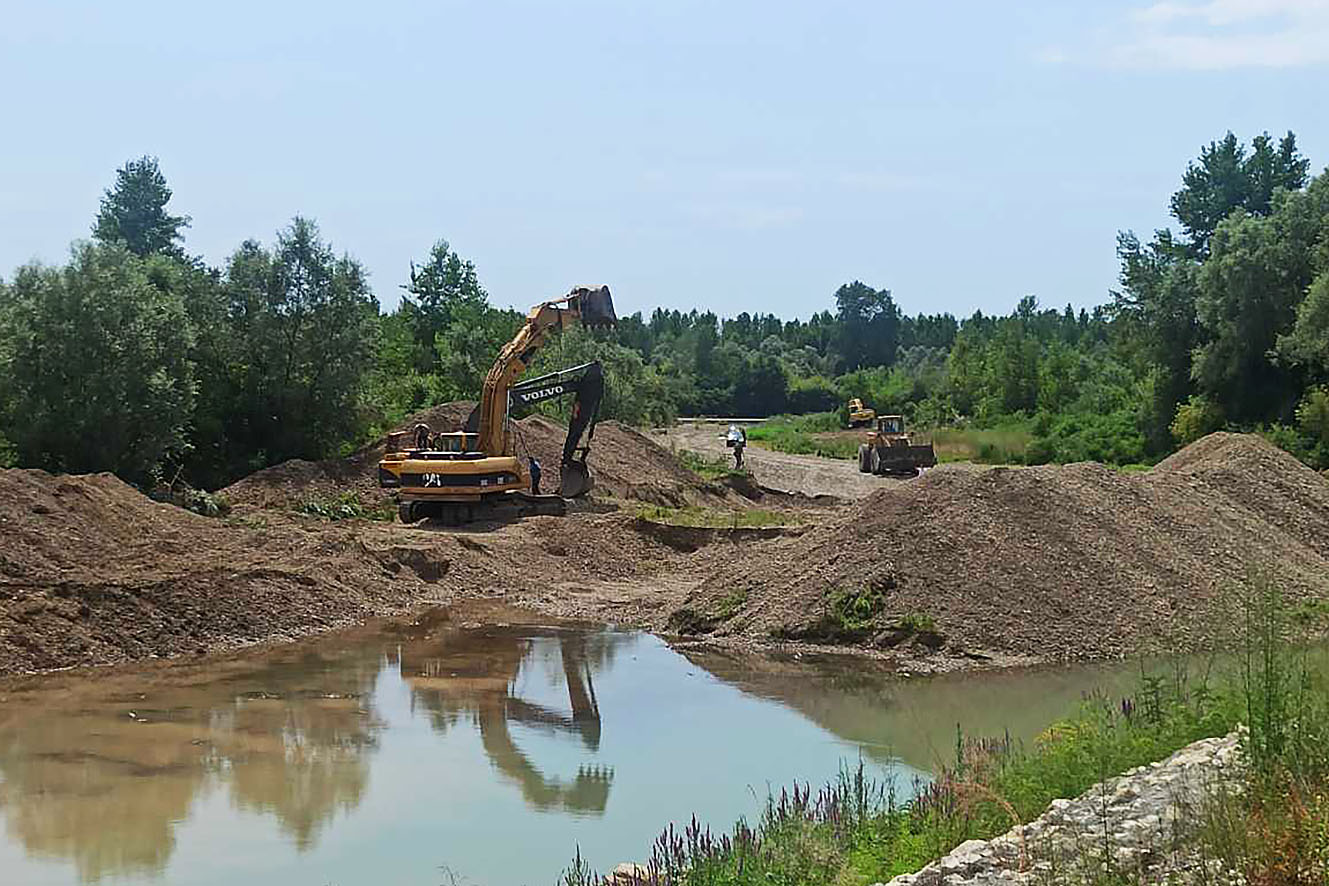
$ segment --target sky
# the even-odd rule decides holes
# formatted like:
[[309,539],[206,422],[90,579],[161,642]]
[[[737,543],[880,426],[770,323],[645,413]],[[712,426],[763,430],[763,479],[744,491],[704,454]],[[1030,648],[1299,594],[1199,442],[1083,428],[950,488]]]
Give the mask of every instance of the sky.
[[1050,306],[1102,304],[1116,281],[1115,236],[1122,228],[1148,233],[1169,223],[1166,201],[1200,147],[1232,130],[1242,137],[1293,130],[1314,172],[1329,164],[1329,0],[991,3],[571,0],[555,3],[478,0],[181,3],[0,0],[0,277],[27,261],[62,262],[72,240],[87,236],[102,193],[126,159],[154,154],[175,193],[170,210],[193,217],[185,248],[218,265],[247,237],[267,242],[296,214],[314,218],[333,247],[361,260],[384,307],[395,306],[409,267],[442,238],[474,263],[495,304],[524,308],[581,284],[609,284],[621,314],[662,306],[804,317],[832,306],[834,289],[853,278],[892,291],[905,312],[1007,312],[1028,293]]

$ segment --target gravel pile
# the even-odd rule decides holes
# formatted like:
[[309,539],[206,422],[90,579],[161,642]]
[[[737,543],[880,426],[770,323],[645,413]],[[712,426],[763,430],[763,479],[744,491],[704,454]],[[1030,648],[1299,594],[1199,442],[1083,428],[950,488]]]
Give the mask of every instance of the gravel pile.
[[914,482],[882,489],[833,521],[798,538],[769,543],[744,561],[715,570],[687,606],[711,613],[739,595],[747,602],[717,629],[718,634],[797,635],[815,629],[837,595],[860,594],[880,610],[865,633],[867,641],[889,646],[908,639],[898,625],[936,623],[927,641],[963,655],[1010,654],[1053,660],[1114,657],[1152,649],[1202,648],[1229,619],[1235,590],[1253,566],[1272,573],[1292,597],[1329,597],[1329,481],[1255,435],[1218,434],[1203,439],[1148,472],[1128,475],[1091,463],[1026,468],[938,467]]

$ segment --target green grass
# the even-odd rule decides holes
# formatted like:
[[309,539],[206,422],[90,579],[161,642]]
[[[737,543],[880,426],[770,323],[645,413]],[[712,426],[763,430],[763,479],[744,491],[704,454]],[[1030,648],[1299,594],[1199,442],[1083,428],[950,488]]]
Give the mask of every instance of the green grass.
[[690,450],[678,450],[675,454],[681,464],[700,478],[709,482],[715,482],[731,477],[744,477],[746,472],[735,469],[730,458],[723,457],[709,457]]
[[747,433],[749,442],[772,450],[795,454],[806,454],[829,458],[852,459],[857,458],[858,445],[863,440],[860,433],[850,436],[840,434],[844,429],[837,412],[827,412],[802,415],[781,415],[770,418],[766,423],[748,429]]
[[1022,427],[1005,427],[980,429],[974,428],[939,428],[932,431],[931,435],[939,462],[973,462],[989,464],[1025,464],[1025,454],[1034,437],[1031,431]]
[[[671,826],[653,843],[646,865],[654,886],[821,886],[862,886],[921,868],[968,839],[989,839],[1042,814],[1052,799],[1077,797],[1092,785],[1133,767],[1155,761],[1200,738],[1225,734],[1239,721],[1250,728],[1243,749],[1249,767],[1241,793],[1211,795],[1200,809],[1187,811],[1184,838],[1201,857],[1240,873],[1249,884],[1329,883],[1329,705],[1320,675],[1306,666],[1305,653],[1291,643],[1296,608],[1285,603],[1270,579],[1253,573],[1240,597],[1244,618],[1239,633],[1239,665],[1217,681],[1195,676],[1183,663],[1141,674],[1133,693],[1125,698],[1091,697],[1024,748],[1006,737],[985,739],[957,734],[953,761],[905,801],[866,776],[862,765],[844,771],[815,793],[803,784],[771,794],[756,822],[740,821],[728,833],[716,835],[695,820],[679,833]],[[833,595],[831,605],[847,623],[874,618],[879,609],[871,594]],[[1083,867],[1096,883],[1135,883],[1134,871],[1101,870],[1086,845]],[[559,881],[562,886],[587,886],[601,882],[578,855]],[[925,625],[922,613],[905,619]]]
[[395,517],[395,510],[389,503],[376,507],[366,507],[354,491],[348,490],[333,496],[312,497],[303,501],[297,509],[299,513],[331,521],[362,519],[380,521],[392,521]]
[[696,506],[674,507],[654,505],[641,505],[637,511],[637,517],[653,522],[667,525],[700,528],[726,529],[779,527],[800,524],[798,520],[789,514],[762,509],[725,510]]

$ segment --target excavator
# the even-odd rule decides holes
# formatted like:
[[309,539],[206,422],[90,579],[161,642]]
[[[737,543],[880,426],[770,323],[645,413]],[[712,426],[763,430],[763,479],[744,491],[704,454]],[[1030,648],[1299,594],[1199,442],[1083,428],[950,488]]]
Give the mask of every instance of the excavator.
[[[484,382],[480,401],[462,431],[434,433],[426,424],[394,437],[378,466],[379,486],[397,491],[399,518],[407,525],[428,517],[454,525],[486,517],[502,509],[519,514],[564,514],[568,500],[586,495],[594,484],[586,462],[604,391],[603,370],[597,361],[519,382],[518,378],[551,335],[576,324],[594,328],[612,326],[618,321],[608,286],[574,288],[566,296],[534,306],[515,336],[501,349]],[[527,469],[516,453],[511,411],[513,404],[532,405],[567,395],[575,395],[560,467],[559,494],[540,495],[531,489]]]

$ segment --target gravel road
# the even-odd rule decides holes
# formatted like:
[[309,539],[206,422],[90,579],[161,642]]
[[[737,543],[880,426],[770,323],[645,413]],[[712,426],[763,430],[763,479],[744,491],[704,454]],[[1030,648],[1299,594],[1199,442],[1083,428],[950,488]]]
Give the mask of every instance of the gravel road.
[[[810,455],[797,455],[769,450],[750,443],[744,453],[745,466],[751,471],[758,483],[776,490],[807,495],[833,495],[843,499],[858,500],[885,486],[906,481],[899,478],[879,477],[859,472],[856,462]],[[724,435],[729,423],[723,421],[714,423],[680,423],[656,437],[668,448],[689,450],[710,456],[733,457],[725,445]]]

